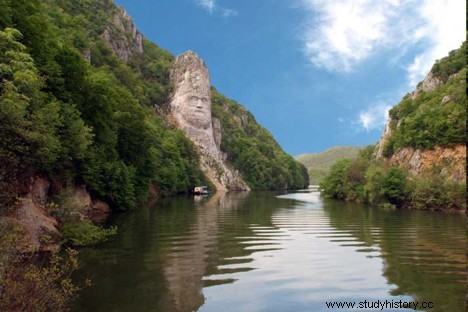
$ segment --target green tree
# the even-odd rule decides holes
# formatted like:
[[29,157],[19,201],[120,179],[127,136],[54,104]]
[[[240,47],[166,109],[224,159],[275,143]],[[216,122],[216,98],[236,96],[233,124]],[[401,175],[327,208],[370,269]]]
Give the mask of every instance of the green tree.
[[396,167],[389,168],[389,170],[382,183],[382,193],[387,200],[392,204],[399,206],[405,201],[406,197],[406,175],[404,171],[400,168]]
[[346,176],[349,168],[351,164],[351,161],[347,159],[341,159],[336,162],[330,169],[329,173],[323,180],[320,185],[321,193],[326,197],[337,199],[345,199],[347,194],[346,193]]

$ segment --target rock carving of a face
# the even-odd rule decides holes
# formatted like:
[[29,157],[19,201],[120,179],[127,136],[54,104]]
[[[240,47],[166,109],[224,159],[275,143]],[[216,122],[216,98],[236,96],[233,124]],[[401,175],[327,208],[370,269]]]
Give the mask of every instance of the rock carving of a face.
[[198,129],[207,129],[211,123],[211,103],[210,94],[205,92],[196,92],[196,90],[191,90],[181,96],[176,112],[180,114],[180,117],[183,119],[191,126]]
[[171,78],[175,86],[175,93],[171,105],[174,114],[184,128],[188,126],[192,128],[205,130],[209,128],[211,124],[211,90],[209,74],[207,69],[204,63],[197,55],[190,51],[178,56],[176,62],[174,70]]

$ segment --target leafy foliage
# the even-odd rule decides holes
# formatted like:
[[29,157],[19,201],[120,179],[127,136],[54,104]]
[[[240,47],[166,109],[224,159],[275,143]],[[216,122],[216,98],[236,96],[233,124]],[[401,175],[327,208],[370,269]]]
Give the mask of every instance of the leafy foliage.
[[104,228],[93,225],[91,221],[87,220],[83,220],[81,221],[69,221],[63,224],[61,228],[61,231],[64,236],[65,242],[70,244],[74,246],[87,246],[97,244],[106,240],[108,237],[116,234],[117,230],[115,227],[108,228]]
[[[80,2],[61,0],[44,1],[5,1],[0,18],[1,25],[18,27],[0,30],[0,132],[2,136],[0,147],[0,184],[7,191],[2,193],[1,200],[2,206],[11,206],[21,189],[22,181],[32,174],[44,175],[68,183],[85,182],[94,196],[109,202],[114,209],[124,210],[133,207],[139,200],[144,199],[151,185],[156,185],[156,189],[161,193],[169,194],[188,191],[193,186],[201,183],[208,184],[199,166],[198,156],[188,139],[179,131],[167,126],[148,106],[159,105],[166,101],[171,88],[169,81],[169,70],[174,56],[145,40],[145,53],[134,58],[127,65],[113,55],[100,38],[100,34],[111,24],[117,8],[112,1],[86,1]],[[91,64],[83,56],[84,49],[92,52]]]
[[297,162],[290,156],[285,153],[267,130],[259,125],[252,114],[235,101],[229,99],[218,93],[216,89],[212,87],[212,112],[213,116],[219,119],[222,125],[222,134],[221,149],[227,153],[229,163],[242,174],[242,176],[252,189],[294,189],[307,187],[309,183],[307,171],[305,167]]
[[430,149],[437,145],[442,146],[452,146],[465,143],[466,139],[466,127],[465,120],[468,101],[466,94],[466,60],[465,53],[466,41],[460,49],[450,52],[449,56],[437,62],[432,69],[432,75],[442,82],[435,90],[422,92],[414,99],[408,93],[401,102],[390,110],[391,126],[392,132],[384,147],[384,156],[389,157],[399,148],[408,147]]
[[436,61],[431,70],[434,76],[438,77],[440,79],[445,82],[449,79],[450,76],[459,72],[466,66],[466,51],[467,45],[466,40],[459,49],[451,51],[448,56]]
[[311,184],[318,185],[324,178],[328,173],[332,165],[338,160],[343,158],[352,160],[356,158],[358,154],[362,147],[346,146],[337,146],[329,149],[321,153],[315,154],[304,154],[296,156],[296,160],[303,164],[307,168]]
[[[114,24],[120,9],[111,1],[29,0],[3,1],[0,23],[0,49],[0,132],[3,139],[0,143],[0,184],[5,191],[0,198],[2,206],[11,206],[16,196],[21,194],[21,187],[30,175],[39,174],[66,184],[85,183],[94,197],[108,202],[113,209],[122,210],[130,209],[146,197],[150,188],[156,189],[159,194],[172,194],[187,191],[199,184],[210,185],[200,168],[199,159],[193,146],[183,133],[168,125],[156,112],[163,112],[172,88],[168,74],[175,58],[169,53],[143,38],[144,53],[136,53],[125,63],[114,55],[102,37],[104,32],[115,33],[119,31]],[[224,136],[222,149],[228,154],[229,160],[244,176],[248,183],[255,189],[296,188],[308,185],[305,169],[284,153],[268,132],[257,124],[252,115],[239,105],[214,92],[213,114],[222,120]],[[131,39],[132,34],[125,32],[117,35]],[[245,117],[245,124],[236,122]]]
[[77,252],[68,248],[63,254],[54,249],[40,265],[35,255],[28,251],[28,246],[19,230],[10,223],[2,222],[0,226],[0,311],[67,311],[71,302],[80,288],[71,282],[70,274],[77,269]]
[[336,199],[345,199],[347,194],[346,193],[346,176],[351,164],[350,160],[346,159],[339,159],[331,168],[329,174],[325,177],[320,185],[321,191],[324,196]]
[[336,162],[320,185],[321,192],[324,197],[357,201],[373,204],[386,204],[401,207],[408,207],[418,209],[449,210],[459,210],[466,209],[466,183],[457,183],[448,181],[435,174],[429,176],[409,177],[405,171],[398,167],[392,167],[383,162],[369,158],[370,149],[364,149],[354,161],[343,159]]

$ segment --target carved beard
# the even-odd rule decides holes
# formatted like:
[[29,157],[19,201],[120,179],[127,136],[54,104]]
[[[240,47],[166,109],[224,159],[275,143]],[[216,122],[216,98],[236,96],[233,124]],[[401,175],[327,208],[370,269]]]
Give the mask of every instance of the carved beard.
[[173,106],[175,112],[178,117],[184,122],[188,124],[192,127],[198,129],[209,129],[211,124],[211,103],[210,94],[205,92],[193,92],[197,90],[191,90],[183,94],[182,92],[178,92],[175,94],[176,102]]

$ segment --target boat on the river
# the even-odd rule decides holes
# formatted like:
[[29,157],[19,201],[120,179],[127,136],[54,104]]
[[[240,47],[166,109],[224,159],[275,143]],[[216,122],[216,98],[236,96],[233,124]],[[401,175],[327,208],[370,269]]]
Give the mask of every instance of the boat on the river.
[[193,194],[196,195],[206,195],[211,193],[211,190],[207,187],[209,186],[196,186],[193,190]]

